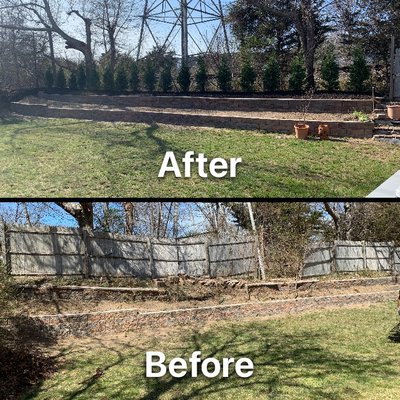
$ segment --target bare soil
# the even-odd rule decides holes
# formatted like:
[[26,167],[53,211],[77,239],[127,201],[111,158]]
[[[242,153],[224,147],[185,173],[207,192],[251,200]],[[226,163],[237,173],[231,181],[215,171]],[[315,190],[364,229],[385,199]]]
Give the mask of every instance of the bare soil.
[[[193,115],[193,114],[207,116],[236,117],[241,117],[267,119],[303,121],[304,118],[307,121],[358,121],[357,117],[350,113],[306,113],[304,116],[302,112],[277,112],[267,111],[263,112],[253,111],[241,111],[237,110],[229,111],[222,111],[198,109],[186,109],[143,107],[127,107],[91,104],[63,102],[43,99],[31,96],[24,99],[22,102],[27,104],[46,105],[53,108],[96,110],[124,111],[143,112],[153,112],[170,114]],[[371,114],[370,118],[373,119]]]
[[80,313],[102,311],[130,309],[134,308],[140,311],[157,311],[233,304],[250,302],[332,295],[380,292],[397,289],[399,285],[354,286],[347,288],[323,288],[311,287],[307,289],[285,290],[280,291],[268,288],[261,288],[252,290],[249,295],[245,288],[233,287],[208,287],[201,285],[169,285],[166,289],[168,293],[168,298],[158,299],[156,298],[142,301],[123,299],[121,301],[99,300],[65,299],[54,299],[45,301],[41,299],[19,300],[15,312],[26,315],[62,314],[67,313]]

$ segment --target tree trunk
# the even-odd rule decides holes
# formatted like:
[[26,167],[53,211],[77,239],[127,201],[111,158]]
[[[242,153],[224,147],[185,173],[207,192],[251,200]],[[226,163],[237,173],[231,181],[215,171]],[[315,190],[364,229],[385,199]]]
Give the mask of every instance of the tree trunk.
[[125,233],[130,236],[133,232],[135,222],[134,219],[134,203],[132,202],[124,202],[123,204],[125,216]]

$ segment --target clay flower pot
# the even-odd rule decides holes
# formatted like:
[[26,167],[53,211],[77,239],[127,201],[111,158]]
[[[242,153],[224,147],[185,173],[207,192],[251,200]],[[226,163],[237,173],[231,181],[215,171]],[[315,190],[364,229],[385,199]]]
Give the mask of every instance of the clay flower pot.
[[400,120],[400,105],[389,105],[388,107],[387,105],[387,110],[388,118],[394,120]]
[[318,127],[318,135],[320,138],[320,140],[329,140],[329,131],[330,133],[329,125],[327,124],[320,124]]
[[308,125],[304,123],[299,123],[295,125],[294,126],[296,138],[304,140],[307,139],[309,132],[309,125]]

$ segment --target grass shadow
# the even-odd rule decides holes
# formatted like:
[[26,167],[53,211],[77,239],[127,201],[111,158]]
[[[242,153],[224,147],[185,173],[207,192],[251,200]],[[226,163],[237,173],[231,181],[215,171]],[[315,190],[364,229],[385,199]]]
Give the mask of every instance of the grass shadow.
[[400,343],[400,323],[399,323],[393,327],[389,333],[388,338],[391,341],[396,343]]

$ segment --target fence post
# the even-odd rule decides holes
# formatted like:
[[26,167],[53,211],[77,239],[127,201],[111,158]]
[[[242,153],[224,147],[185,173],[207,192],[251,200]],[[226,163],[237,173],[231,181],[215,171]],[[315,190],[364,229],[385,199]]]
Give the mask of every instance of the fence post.
[[148,249],[149,253],[149,262],[150,272],[151,278],[155,278],[156,276],[155,266],[154,261],[153,249],[153,245],[152,241],[150,237],[148,237],[147,240]]
[[331,269],[331,273],[336,273],[337,271],[337,242],[336,239],[333,243],[331,254],[332,253]]
[[11,258],[10,249],[10,240],[9,235],[7,232],[7,226],[4,221],[1,221],[0,226],[0,243],[2,252],[1,253],[1,258],[3,263],[5,267],[5,270],[7,274],[11,274],[12,272]]
[[204,243],[205,249],[205,254],[207,266],[207,269],[209,277],[211,278],[211,266],[209,250],[210,245],[210,241],[209,239]]
[[362,241],[362,247],[363,263],[363,270],[365,271],[367,268],[366,250],[366,242],[364,241]]
[[91,258],[90,245],[91,235],[87,228],[83,228],[82,232],[83,246],[84,252],[83,256],[84,256],[83,270],[83,274],[85,278],[89,278],[91,274],[91,267],[90,262],[91,264]]

